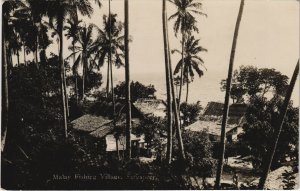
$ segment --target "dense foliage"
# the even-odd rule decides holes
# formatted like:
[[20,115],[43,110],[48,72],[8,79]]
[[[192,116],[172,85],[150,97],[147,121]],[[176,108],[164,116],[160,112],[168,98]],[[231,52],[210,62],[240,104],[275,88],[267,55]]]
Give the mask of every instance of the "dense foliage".
[[[239,70],[235,70],[233,74],[231,92],[231,97],[234,103],[241,103],[245,102],[247,97],[251,99],[252,98],[257,96],[260,97],[272,97],[275,95],[284,95],[288,84],[288,77],[282,74],[274,69],[264,68],[259,68],[251,66],[240,66]],[[226,80],[221,80],[221,91],[225,91],[226,87]]]
[[203,109],[199,102],[195,103],[189,103],[183,102],[185,103],[181,103],[180,110],[183,116],[183,126],[186,126],[195,122],[198,120],[199,120],[199,116],[202,109]]
[[[156,90],[153,85],[150,85],[146,86],[137,81],[135,82],[131,82],[130,86],[131,88],[131,98],[132,102],[133,102],[140,98],[155,98],[155,94]],[[118,84],[114,89],[116,97],[121,98],[125,98],[126,92],[126,86],[125,82],[121,82],[123,83]]]
[[[240,135],[240,140],[249,152],[248,154],[253,155],[253,163],[256,168],[260,168],[269,147],[271,141],[274,137],[274,127],[278,124],[279,112],[283,101],[281,97],[275,97],[269,101],[264,98],[257,98],[252,100],[250,105],[246,114],[246,122],[243,127],[244,133]],[[293,160],[298,159],[298,132],[299,134],[298,124],[299,116],[298,109],[293,107],[292,107],[291,103],[288,108],[286,117],[285,117],[281,133],[273,161],[273,167],[277,167],[281,163],[285,162],[288,157]]]

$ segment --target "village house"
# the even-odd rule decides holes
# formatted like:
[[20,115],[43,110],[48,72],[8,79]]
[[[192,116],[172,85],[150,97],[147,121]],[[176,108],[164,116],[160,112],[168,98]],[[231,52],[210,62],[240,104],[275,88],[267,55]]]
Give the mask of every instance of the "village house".
[[[216,102],[209,102],[204,110],[203,114],[202,115],[199,120],[192,124],[184,128],[187,130],[196,131],[206,131],[209,135],[210,139],[215,142],[220,141],[221,133],[221,125],[222,121],[223,109],[224,105],[222,103]],[[236,141],[239,134],[243,132],[243,131],[242,127],[245,121],[244,115],[245,115],[247,109],[247,105],[245,104],[233,104],[229,106],[228,120],[226,130],[226,137],[228,142]]]
[[[73,135],[75,135],[81,144],[92,144],[98,148],[99,150],[104,151],[108,154],[115,155],[118,149],[121,155],[125,150],[126,146],[126,137],[124,136],[125,132],[126,122],[125,117],[126,113],[125,104],[121,101],[116,101],[116,107],[117,120],[114,125],[111,115],[112,111],[112,104],[107,102],[97,102],[94,108],[97,108],[101,111],[93,111],[94,115],[88,114],[82,116],[75,120],[71,122]],[[143,118],[152,115],[160,118],[164,118],[166,114],[165,113],[166,107],[165,103],[161,100],[151,99],[141,99],[132,104],[132,128],[135,129],[142,124],[139,123]],[[137,156],[147,153],[146,149],[146,145],[144,135],[131,134],[132,148],[132,152],[133,156]]]

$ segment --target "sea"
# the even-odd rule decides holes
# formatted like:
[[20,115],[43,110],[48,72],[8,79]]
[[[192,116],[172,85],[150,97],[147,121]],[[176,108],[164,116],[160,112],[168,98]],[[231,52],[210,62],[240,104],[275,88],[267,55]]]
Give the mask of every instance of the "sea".
[[[227,71],[220,71],[218,70],[214,71],[206,71],[204,75],[200,78],[197,76],[195,76],[193,82],[191,82],[189,86],[189,90],[188,103],[195,103],[199,101],[204,108],[207,104],[207,103],[212,101],[219,102],[224,102],[225,92],[222,92],[220,88],[221,87],[220,83],[222,79],[226,79],[227,75]],[[131,73],[130,78],[131,76],[131,81],[138,81],[145,85],[150,85],[150,84],[154,85],[155,89],[157,90],[155,94],[158,99],[166,100],[166,80],[165,76],[164,71],[159,72],[149,72],[135,73]],[[299,79],[295,87],[292,97],[293,105],[299,107]],[[125,74],[117,72],[113,77],[115,85],[122,82],[125,78]],[[182,96],[181,100],[184,101],[186,94],[186,85],[183,88]],[[104,84],[106,84],[106,79],[105,74],[103,74]]]

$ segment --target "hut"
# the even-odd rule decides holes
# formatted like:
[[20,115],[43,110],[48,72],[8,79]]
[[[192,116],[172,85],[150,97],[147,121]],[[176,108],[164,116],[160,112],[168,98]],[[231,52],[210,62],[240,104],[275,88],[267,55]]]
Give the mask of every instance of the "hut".
[[166,104],[163,100],[157,99],[138,99],[134,104],[133,102],[134,107],[145,117],[152,115],[156,117],[163,118],[166,116]]

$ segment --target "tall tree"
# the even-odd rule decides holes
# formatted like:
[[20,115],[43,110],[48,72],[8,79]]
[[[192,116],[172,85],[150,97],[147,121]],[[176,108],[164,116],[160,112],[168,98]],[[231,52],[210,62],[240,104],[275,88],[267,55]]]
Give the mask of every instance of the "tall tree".
[[271,143],[271,144],[266,156],[267,156],[264,167],[263,172],[258,185],[258,189],[263,190],[264,188],[265,183],[267,179],[268,175],[276,149],[280,135],[285,117],[287,112],[288,107],[291,97],[298,75],[299,71],[299,60],[298,60],[289,86],[286,94],[284,102],[281,109],[279,118],[279,122],[275,128],[275,136]]
[[76,13],[74,16],[67,20],[67,24],[69,24],[63,29],[67,30],[67,33],[64,35],[68,38],[66,39],[72,38],[72,42],[73,58],[73,65],[72,67],[73,75],[75,75],[75,85],[76,103],[78,104],[79,97],[78,94],[78,78],[79,76],[77,68],[78,64],[76,64],[75,46],[76,42],[78,42],[78,35],[81,28],[80,23],[83,21],[79,20],[78,21],[78,17]]
[[125,49],[124,44],[124,37],[121,33],[123,29],[123,25],[121,21],[117,21],[117,15],[115,14],[110,14],[110,16],[106,16],[106,15],[103,16],[103,20],[104,30],[99,29],[99,37],[97,40],[97,44],[96,44],[99,49],[98,50],[95,57],[96,58],[98,59],[98,67],[99,67],[103,66],[106,58],[107,58],[107,68],[108,66],[107,75],[107,80],[106,91],[107,97],[109,93],[109,86],[110,78],[113,78],[112,70],[112,66],[113,64],[118,67],[123,66],[124,64],[124,60],[123,62],[125,56],[124,53]]
[[203,13],[198,10],[202,8],[202,3],[198,2],[196,2],[193,0],[169,0],[170,2],[174,4],[177,9],[177,12],[170,16],[168,20],[176,19],[174,25],[174,30],[176,38],[179,31],[181,34],[181,40],[182,50],[181,54],[182,58],[181,69],[180,79],[181,77],[180,85],[178,103],[179,108],[180,110],[181,93],[182,95],[183,78],[184,58],[185,54],[184,49],[186,38],[186,36],[192,32],[192,31],[196,31],[198,33],[199,31],[196,25],[197,21],[193,15],[193,14],[200,15],[207,15]]
[[130,74],[129,55],[129,8],[128,1],[130,0],[125,0],[124,8],[125,16],[125,73],[126,91],[126,105],[127,109],[126,120],[126,143],[127,159],[130,159],[131,157],[131,105],[130,86]]
[[162,11],[163,32],[164,44],[165,64],[166,80],[167,100],[167,119],[168,117],[167,123],[167,127],[168,131],[167,132],[168,136],[167,141],[167,154],[166,159],[168,164],[172,163],[171,162],[172,156],[172,131],[172,104],[171,91],[170,74],[171,74],[169,66],[169,59],[168,54],[169,48],[168,50],[167,33],[167,21],[166,4],[166,0],[163,0]]
[[[206,69],[204,65],[204,61],[202,59],[198,54],[203,51],[207,51],[208,50],[204,48],[199,45],[199,43],[200,39],[195,39],[195,37],[190,35],[187,38],[184,49],[185,54],[184,61],[180,59],[176,66],[174,71],[174,75],[178,74],[180,69],[181,70],[183,71],[184,80],[186,83],[187,90],[186,91],[186,102],[188,101],[189,85],[189,83],[193,81],[194,77],[194,70],[201,78],[204,73],[202,69],[202,67]],[[173,52],[172,53],[178,52],[176,53],[182,54],[182,52],[176,49],[171,51]],[[182,68],[182,63],[185,63],[183,67],[184,67],[182,70],[181,66]],[[188,80],[190,76],[191,80]]]
[[[64,71],[65,69],[63,55],[63,29],[64,21],[68,14],[69,15],[74,15],[77,10],[84,16],[86,15],[90,17],[93,10],[90,1],[86,0],[77,0],[73,1],[69,0],[54,0],[48,2],[47,11],[48,16],[51,20],[55,18],[57,22],[57,26],[59,38],[59,63],[61,67],[61,85],[62,103],[62,107],[64,123],[65,137],[67,138],[68,135],[67,130],[67,118],[66,97],[66,87],[64,83],[65,76]],[[96,0],[96,2],[99,6],[101,5],[99,0]]]
[[233,40],[230,57],[228,73],[226,87],[225,101],[224,105],[222,122],[221,131],[220,149],[218,163],[216,178],[216,183],[215,185],[216,189],[220,189],[222,174],[223,169],[223,165],[225,149],[225,142],[226,130],[228,114],[229,106],[229,102],[231,90],[231,82],[233,70],[236,47],[239,29],[243,11],[244,5],[244,0],[241,0],[239,11],[237,19],[234,33]]

